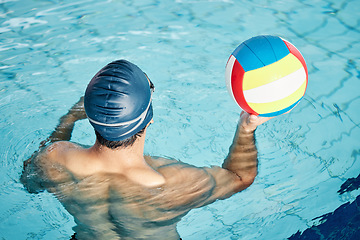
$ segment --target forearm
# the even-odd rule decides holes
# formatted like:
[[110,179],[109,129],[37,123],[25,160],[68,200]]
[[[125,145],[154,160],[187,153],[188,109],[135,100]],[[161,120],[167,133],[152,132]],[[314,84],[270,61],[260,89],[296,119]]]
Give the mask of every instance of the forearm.
[[48,143],[52,143],[58,141],[68,141],[71,139],[71,135],[76,121],[82,119],[86,118],[86,115],[83,104],[83,97],[81,97],[79,101],[68,111],[68,113],[61,117],[59,123],[55,129],[49,137],[39,145],[41,147],[45,146]]
[[50,136],[49,139],[50,142],[61,141],[68,141],[71,139],[71,135],[75,124],[76,119],[77,120],[69,111],[69,113],[60,118],[60,122]]
[[232,144],[230,148],[229,153],[223,164],[223,168],[235,173],[239,178],[245,188],[251,185],[255,178],[257,174],[257,167],[258,163],[257,158],[257,152],[254,135],[255,129],[248,129],[244,127],[244,124],[241,120],[238,125],[236,133]]

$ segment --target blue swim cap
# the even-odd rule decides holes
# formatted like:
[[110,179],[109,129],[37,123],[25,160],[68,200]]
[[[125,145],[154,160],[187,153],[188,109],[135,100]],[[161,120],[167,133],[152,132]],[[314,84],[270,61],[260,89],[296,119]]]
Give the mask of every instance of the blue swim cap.
[[86,113],[91,124],[98,133],[104,138],[111,141],[120,141],[128,138],[134,135],[144,128],[151,120],[153,115],[151,100],[151,92],[149,80],[141,69],[135,65],[125,60],[118,60],[108,64],[97,73],[92,79],[88,85],[85,93],[84,104]]

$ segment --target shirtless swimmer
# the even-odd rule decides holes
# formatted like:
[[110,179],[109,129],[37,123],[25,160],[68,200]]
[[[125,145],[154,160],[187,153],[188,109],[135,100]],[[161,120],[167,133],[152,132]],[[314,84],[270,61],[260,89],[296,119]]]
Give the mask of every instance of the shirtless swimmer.
[[[118,60],[107,65],[94,76],[88,86],[84,97],[70,109],[68,113],[60,119],[60,123],[47,141],[42,143],[40,150],[24,163],[24,171],[20,179],[29,192],[34,193],[45,190],[54,194],[74,218],[76,225],[73,229],[76,233],[72,239],[86,240],[145,239],[158,239],[171,240],[180,239],[175,226],[191,209],[202,207],[219,199],[224,199],[249,187],[253,182],[257,174],[257,153],[254,137],[256,127],[269,119],[242,113],[229,153],[221,167],[196,167],[177,160],[144,156],[144,146],[147,127],[153,120],[151,97],[154,87],[150,80],[136,65],[124,60]],[[88,148],[69,142],[75,121],[87,117],[96,132],[96,143]]]

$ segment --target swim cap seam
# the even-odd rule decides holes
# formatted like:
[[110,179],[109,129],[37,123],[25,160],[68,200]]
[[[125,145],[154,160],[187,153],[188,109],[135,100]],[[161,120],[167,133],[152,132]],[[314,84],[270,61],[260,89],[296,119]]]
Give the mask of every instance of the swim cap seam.
[[129,125],[137,122],[142,119],[143,115],[145,120],[146,116],[146,115],[150,108],[152,102],[151,99],[147,107],[141,114],[132,120],[126,121],[128,122],[116,123],[104,123],[94,120],[89,117],[88,118],[90,121],[98,125],[105,126],[111,126],[115,127],[118,126]]
[[110,63],[101,70],[93,78],[89,84],[85,95],[88,100],[86,104],[88,118],[92,126],[107,140],[116,141],[122,140],[133,135],[147,124],[152,118],[153,114],[151,96],[153,92],[149,88],[149,83],[148,79],[140,68],[133,64],[125,60],[118,60]]

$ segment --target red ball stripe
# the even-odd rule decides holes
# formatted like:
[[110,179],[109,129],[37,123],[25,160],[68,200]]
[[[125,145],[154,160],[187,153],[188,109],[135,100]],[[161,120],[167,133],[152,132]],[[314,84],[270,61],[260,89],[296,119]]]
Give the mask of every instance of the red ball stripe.
[[243,85],[242,85],[245,72],[243,68],[237,60],[235,60],[233,66],[232,71],[231,82],[231,86],[232,92],[236,101],[241,108],[245,111],[251,114],[258,115],[247,103],[245,100],[243,92]]

